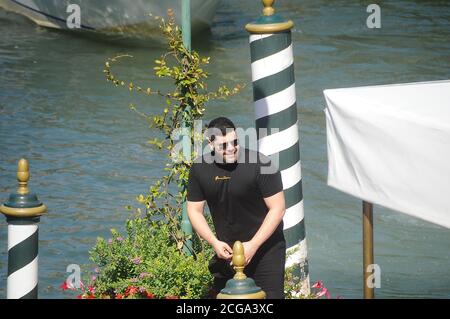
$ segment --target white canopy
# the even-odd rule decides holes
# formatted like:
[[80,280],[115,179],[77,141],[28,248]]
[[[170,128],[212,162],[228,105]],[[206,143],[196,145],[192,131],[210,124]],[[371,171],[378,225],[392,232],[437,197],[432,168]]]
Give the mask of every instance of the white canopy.
[[445,227],[450,228],[450,80],[440,81],[324,90],[324,94],[327,102],[326,114],[328,159],[328,185],[366,201],[393,209]]

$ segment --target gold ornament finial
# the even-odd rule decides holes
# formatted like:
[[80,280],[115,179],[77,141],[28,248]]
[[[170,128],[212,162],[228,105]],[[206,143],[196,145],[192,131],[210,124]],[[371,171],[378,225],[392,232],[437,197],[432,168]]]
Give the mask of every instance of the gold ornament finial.
[[28,187],[28,183],[30,175],[28,161],[23,158],[19,160],[18,165],[17,178],[19,186],[17,192],[20,194],[26,194],[29,192]]
[[28,182],[30,176],[28,160],[21,158],[18,163],[17,176],[18,184],[17,194],[11,194],[8,202],[0,206],[0,212],[8,217],[20,218],[39,217],[47,212],[47,208],[45,205],[38,201],[36,194],[29,194]]
[[272,7],[275,1],[276,0],[262,0],[264,6],[263,13],[264,16],[269,16],[274,14],[275,12],[274,8]]
[[272,7],[276,0],[262,0],[264,7],[263,12],[263,16],[259,17],[256,22],[249,23],[244,27],[249,33],[254,34],[271,34],[280,32],[284,32],[291,29],[294,24],[291,20],[285,21],[279,16],[277,17],[270,17],[276,13],[273,7]]
[[233,246],[233,255],[232,260],[234,268],[236,272],[235,276],[234,277],[235,280],[243,280],[247,278],[245,274],[244,275],[245,261],[244,247],[243,245],[240,241],[236,241]]

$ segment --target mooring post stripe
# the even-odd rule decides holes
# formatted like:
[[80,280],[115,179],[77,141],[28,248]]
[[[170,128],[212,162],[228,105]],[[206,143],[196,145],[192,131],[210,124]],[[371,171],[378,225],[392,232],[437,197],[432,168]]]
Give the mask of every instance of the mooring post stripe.
[[29,237],[37,230],[38,226],[38,225],[33,223],[26,226],[28,226],[29,227],[15,228],[21,226],[16,226],[13,224],[9,223],[8,228],[8,250],[9,250],[24,240]]
[[290,107],[296,103],[295,83],[286,88],[280,91],[268,96],[266,96],[258,100],[255,100],[255,119],[259,119],[282,111]]
[[252,72],[252,81],[256,81],[260,79],[264,78],[277,73],[285,69],[293,64],[292,44],[288,46],[288,47],[279,52],[273,54],[269,56],[254,62],[251,64]]
[[250,45],[251,61],[252,63],[275,53],[281,51],[286,48],[292,43],[291,38],[291,33],[286,32],[286,33],[273,34],[257,35],[260,37],[252,41],[252,36],[250,36]]
[[294,64],[291,64],[290,66],[274,74],[264,78],[262,78],[253,82],[253,93],[255,101],[273,94],[279,92],[284,89],[295,83],[294,74]]
[[306,238],[306,236],[304,224],[304,219],[303,219],[298,223],[290,228],[284,229],[284,233],[286,241],[286,247],[289,248],[293,247]]
[[297,110],[296,103],[295,103],[286,109],[276,113],[262,117],[256,120],[256,126],[258,138],[261,138],[266,136],[277,130],[282,131],[290,127],[295,124],[296,124],[297,120]]
[[258,140],[258,146],[260,152],[267,156],[275,154],[280,152],[290,147],[298,142],[299,138],[298,131],[298,127],[296,123],[289,128],[280,132],[275,133],[264,137]]
[[36,284],[33,289],[21,297],[19,298],[22,299],[37,299],[38,297],[38,285],[36,281]]
[[[255,108],[255,123],[258,139],[258,150],[266,156],[270,156],[273,162],[277,165],[281,174],[285,198],[286,213],[283,219],[284,232],[287,248],[290,253],[286,263],[286,267],[297,265],[300,272],[301,292],[307,295],[310,291],[307,258],[306,235],[304,221],[304,211],[301,166],[299,143],[299,124],[296,99],[293,48],[291,32],[292,22],[273,23],[275,18],[270,15],[275,11],[266,7],[264,15],[259,18],[257,22],[249,24],[245,28],[251,33],[249,38],[250,47],[253,93]],[[272,33],[266,30],[275,30]]]
[[38,254],[38,229],[31,226],[21,226],[9,225],[8,230],[10,233],[15,232],[20,232],[28,227],[34,229],[34,232],[28,237],[8,250],[8,276],[9,276],[20,269],[26,266],[36,258]]
[[[32,291],[38,284],[38,256],[34,260],[15,272],[8,276],[7,281],[7,299],[19,299],[23,297]],[[36,296],[37,299],[37,293]]]
[[[283,220],[284,224],[284,230],[291,228],[298,224],[302,221],[304,217],[303,212],[303,201],[299,201],[294,205],[286,209],[285,215]],[[292,246],[288,246],[288,248],[290,247]]]
[[291,187],[287,189],[284,189],[285,203],[285,205],[286,209],[294,205],[303,199],[302,186],[302,184],[301,179],[298,183]]

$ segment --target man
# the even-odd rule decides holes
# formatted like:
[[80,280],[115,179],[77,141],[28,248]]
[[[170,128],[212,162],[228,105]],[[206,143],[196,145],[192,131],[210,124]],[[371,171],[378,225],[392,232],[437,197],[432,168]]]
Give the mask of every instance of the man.
[[[195,231],[214,248],[216,255],[210,262],[209,268],[214,277],[213,291],[217,294],[233,276],[234,272],[230,264],[233,244],[236,240],[243,241],[246,264],[245,273],[255,280],[256,284],[266,292],[268,298],[284,299],[284,273],[286,244],[283,233],[283,218],[285,211],[285,203],[281,175],[278,170],[269,174],[265,173],[270,165],[269,159],[260,153],[239,146],[234,124],[226,117],[219,117],[209,123],[207,136],[211,153],[203,155],[201,162],[195,161],[190,170],[187,194],[187,209],[189,218]],[[212,216],[216,234],[212,232],[203,214],[206,201]]]

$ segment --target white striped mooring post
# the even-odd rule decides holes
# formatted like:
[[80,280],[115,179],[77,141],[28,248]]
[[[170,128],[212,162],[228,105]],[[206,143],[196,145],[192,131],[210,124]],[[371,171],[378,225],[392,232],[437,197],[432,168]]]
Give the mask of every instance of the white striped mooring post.
[[299,131],[295,88],[294,61],[291,35],[292,21],[283,20],[272,7],[274,0],[263,0],[264,7],[262,16],[256,21],[246,25],[246,29],[250,34],[250,44],[252,79],[255,108],[256,127],[258,136],[258,148],[261,153],[268,156],[278,155],[278,167],[281,173],[286,204],[286,212],[283,220],[287,249],[286,267],[295,266],[300,279],[301,287],[301,294],[308,295],[310,290],[303,202],[301,168],[299,145]]
[[18,164],[17,178],[19,185],[16,194],[11,194],[8,201],[0,207],[0,212],[6,216],[8,227],[8,264],[7,287],[7,299],[37,299],[38,295],[38,224],[40,216],[47,212],[46,206],[39,202],[36,194],[29,193],[28,182],[30,174],[27,160],[21,159]]

